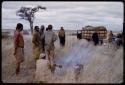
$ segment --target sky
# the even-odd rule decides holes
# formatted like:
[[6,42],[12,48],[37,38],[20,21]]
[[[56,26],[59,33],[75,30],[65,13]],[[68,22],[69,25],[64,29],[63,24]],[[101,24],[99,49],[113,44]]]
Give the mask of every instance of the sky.
[[59,1],[61,2],[56,1],[51,2],[43,1],[21,1],[4,1],[2,4],[2,29],[15,29],[17,23],[21,23],[24,25],[24,29],[30,29],[29,22],[20,18],[20,17],[16,15],[16,11],[22,7],[24,6],[29,7],[29,6],[32,7],[40,5],[45,7],[48,9],[46,10],[41,10],[35,14],[34,26],[38,26],[45,25],[46,28],[49,25],[47,24],[51,24],[53,25],[53,29],[58,30],[59,30],[62,25],[66,30],[75,30],[82,29],[82,27],[84,27],[88,25],[95,26],[105,26],[108,30],[119,31],[123,30],[123,22],[124,14],[123,7],[124,7],[122,2],[70,2],[72,1],[68,2]]

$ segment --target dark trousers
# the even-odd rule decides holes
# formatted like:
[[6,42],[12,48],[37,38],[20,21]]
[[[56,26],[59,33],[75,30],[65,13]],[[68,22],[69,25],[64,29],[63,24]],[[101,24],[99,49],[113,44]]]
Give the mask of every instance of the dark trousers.
[[94,41],[94,45],[98,45],[99,41],[100,40],[92,40]]
[[42,39],[42,51],[45,52],[45,39]]
[[64,46],[65,44],[65,37],[59,37],[60,41],[60,45]]

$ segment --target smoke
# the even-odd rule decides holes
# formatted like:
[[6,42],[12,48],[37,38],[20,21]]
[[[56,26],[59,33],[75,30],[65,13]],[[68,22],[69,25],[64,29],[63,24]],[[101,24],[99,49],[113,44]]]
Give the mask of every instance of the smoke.
[[86,59],[84,58],[87,57],[88,51],[88,49],[84,47],[88,44],[82,42],[80,39],[80,41],[74,44],[74,46],[72,46],[69,50],[69,52],[61,57],[60,59],[56,60],[56,63],[62,64],[67,67],[71,65],[76,63],[80,63],[81,58],[82,60]]

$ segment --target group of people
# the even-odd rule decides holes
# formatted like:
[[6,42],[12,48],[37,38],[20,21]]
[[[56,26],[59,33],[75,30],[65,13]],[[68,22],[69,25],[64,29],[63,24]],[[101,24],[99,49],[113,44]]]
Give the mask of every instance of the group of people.
[[[107,35],[107,39],[109,43],[110,44],[114,44],[116,49],[122,45],[123,43],[123,34],[121,33],[119,33],[116,35],[113,34],[111,30]],[[109,47],[109,46],[108,45],[108,47]]]
[[[53,27],[52,25],[48,25],[48,26],[45,31],[45,27],[43,24],[39,29],[39,26],[35,26],[34,29],[32,40],[32,46],[33,50],[32,54],[36,64],[36,61],[40,59],[40,56],[42,56],[41,59],[47,60],[49,63],[50,68],[54,67],[52,66],[56,66],[60,67],[60,66],[55,64],[53,61],[55,57],[55,53],[54,50],[55,48],[54,43],[58,38],[59,36],[60,44],[61,47],[65,46],[65,40],[66,34],[65,36],[65,31],[62,26],[58,33],[58,37],[57,35],[53,30],[52,31]],[[20,23],[18,23],[16,27],[16,29],[14,33],[14,55],[16,59],[16,73],[17,75],[20,71],[20,65],[24,60],[24,40],[22,30],[23,32],[23,25]],[[97,32],[95,32],[94,34],[93,32],[92,39],[95,45],[99,44],[99,37]],[[112,32],[113,31],[110,31],[107,36],[107,39],[109,43],[113,42],[114,36]],[[116,39],[117,39],[116,41],[119,46],[122,42],[122,35],[119,34]],[[43,55],[44,54],[46,55]]]
[[[60,42],[60,46],[65,46],[65,31],[62,26],[58,33],[58,37],[56,34],[52,29],[53,29],[53,26],[52,25],[48,25],[48,27],[47,27],[45,32],[44,29],[45,31],[45,27],[43,24],[39,29],[39,26],[35,26],[34,28],[32,40],[33,54],[32,54],[35,61],[36,64],[36,62],[40,57],[42,53],[42,56],[41,59],[48,60],[49,62],[50,68],[54,65],[56,66],[53,61],[55,56],[54,50],[55,48],[54,43],[58,38],[59,35]],[[17,62],[16,66],[17,64],[16,69],[16,74],[18,74],[20,70],[20,65],[24,60],[24,41],[22,32],[23,30],[23,25],[20,23],[18,23],[16,27],[16,29],[14,33],[14,54]],[[43,56],[43,54],[44,54],[46,55]],[[36,69],[36,66],[35,67]]]
[[[112,32],[113,31],[109,31],[107,34],[107,39],[106,37],[107,43],[112,44],[114,43],[116,47],[117,45],[117,47],[120,46],[122,43],[123,45],[123,37],[121,33],[120,35],[120,33],[115,36]],[[95,31],[92,35],[92,39],[94,43],[94,45],[98,45],[99,43],[100,41],[102,45],[103,41],[104,40],[99,39],[98,33]]]

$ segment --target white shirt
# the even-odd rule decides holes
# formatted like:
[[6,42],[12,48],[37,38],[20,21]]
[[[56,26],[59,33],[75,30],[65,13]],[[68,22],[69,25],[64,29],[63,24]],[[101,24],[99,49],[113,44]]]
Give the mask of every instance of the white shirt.
[[52,31],[46,31],[45,34],[45,44],[51,44],[52,43],[53,44],[57,39],[57,35]]
[[49,61],[44,59],[39,59],[38,61],[37,59],[36,66],[35,79],[38,81],[46,81],[50,79],[51,79],[51,72],[48,66],[49,65]]

